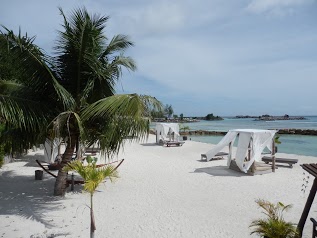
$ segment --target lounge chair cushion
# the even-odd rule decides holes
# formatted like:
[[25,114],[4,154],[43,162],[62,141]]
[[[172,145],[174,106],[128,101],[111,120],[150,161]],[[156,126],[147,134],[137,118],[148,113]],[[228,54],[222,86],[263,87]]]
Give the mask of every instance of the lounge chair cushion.
[[[289,164],[289,165],[292,169],[293,165],[294,163],[295,165],[298,161],[298,159],[296,159],[282,158],[276,157],[275,160],[276,163],[284,163]],[[268,164],[268,163],[272,162],[272,157],[267,156],[263,156],[265,157],[262,157],[262,161],[263,161]]]

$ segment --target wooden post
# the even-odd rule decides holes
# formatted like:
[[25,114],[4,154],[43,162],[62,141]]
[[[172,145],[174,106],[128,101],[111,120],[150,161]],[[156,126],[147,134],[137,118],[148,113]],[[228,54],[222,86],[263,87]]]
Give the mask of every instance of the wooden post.
[[228,158],[231,162],[232,158],[232,142],[230,142],[229,145],[229,153]]
[[71,191],[75,190],[74,189],[74,175],[72,172],[71,179]]
[[54,139],[52,139],[51,142],[51,152],[50,163],[51,163],[55,162],[55,158],[53,158],[54,152],[53,154],[54,150]]
[[251,155],[251,148],[250,143],[252,142],[249,142],[248,149],[248,156],[247,160],[250,161]]
[[300,237],[302,237],[302,233],[308,216],[311,206],[314,200],[317,189],[317,178],[315,178],[311,189],[308,197],[302,214],[298,224],[297,227]]
[[275,164],[276,160],[275,155],[275,143],[274,138],[273,136],[272,143],[272,172],[275,172]]

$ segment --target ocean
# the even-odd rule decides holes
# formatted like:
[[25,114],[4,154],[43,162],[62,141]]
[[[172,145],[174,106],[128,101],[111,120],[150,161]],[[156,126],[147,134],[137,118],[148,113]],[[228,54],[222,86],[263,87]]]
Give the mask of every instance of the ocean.
[[[185,125],[190,127],[190,130],[197,130],[220,131],[227,131],[231,129],[299,129],[310,129],[317,130],[317,116],[304,116],[308,120],[291,120],[269,121],[256,121],[252,118],[240,119],[229,118],[225,118],[221,121],[204,121],[189,123],[182,123]],[[317,136],[295,135],[280,135],[279,139],[282,143],[278,145],[278,152],[283,153],[302,155],[313,156],[317,156]],[[221,140],[223,136],[188,136],[194,141],[216,144]]]

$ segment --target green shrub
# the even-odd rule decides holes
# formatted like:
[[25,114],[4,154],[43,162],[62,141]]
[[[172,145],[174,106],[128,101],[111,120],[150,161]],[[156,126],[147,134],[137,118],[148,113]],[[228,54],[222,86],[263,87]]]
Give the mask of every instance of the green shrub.
[[264,210],[263,213],[267,216],[266,219],[258,219],[252,222],[250,226],[255,229],[250,233],[252,234],[254,233],[260,235],[260,237],[271,238],[293,238],[298,237],[298,233],[296,229],[295,224],[285,221],[283,217],[283,212],[288,210],[292,205],[285,205],[279,201],[277,204],[274,204],[264,200],[257,200],[256,203]]

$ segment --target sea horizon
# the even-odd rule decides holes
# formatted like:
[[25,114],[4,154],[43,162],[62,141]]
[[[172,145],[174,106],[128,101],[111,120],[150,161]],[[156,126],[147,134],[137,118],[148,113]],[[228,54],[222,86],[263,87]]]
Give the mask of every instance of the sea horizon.
[[[224,117],[224,120],[216,121],[210,121],[202,120],[198,122],[180,123],[190,128],[190,131],[198,130],[227,132],[231,129],[306,129],[317,130],[317,116],[306,116],[308,120],[287,120],[265,121],[257,121],[252,118],[232,118]],[[283,153],[309,156],[313,156],[317,157],[317,136],[299,135],[287,135],[281,134],[280,137],[281,144],[277,146],[279,148],[278,152]],[[191,135],[187,138],[194,141],[213,144],[217,144],[224,136],[206,135]]]

